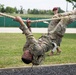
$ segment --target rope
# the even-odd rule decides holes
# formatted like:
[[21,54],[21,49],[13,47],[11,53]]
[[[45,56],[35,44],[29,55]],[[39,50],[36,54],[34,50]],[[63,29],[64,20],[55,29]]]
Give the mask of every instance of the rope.
[[[31,20],[30,19],[31,23],[36,22],[42,22],[47,21],[56,20],[64,18],[68,18],[68,16],[63,17],[53,18],[46,19],[36,20]],[[7,17],[14,19],[15,19],[15,17],[10,15],[6,14],[0,12],[0,15]],[[24,22],[26,22],[28,21],[23,19]],[[75,16],[74,14],[73,16]]]

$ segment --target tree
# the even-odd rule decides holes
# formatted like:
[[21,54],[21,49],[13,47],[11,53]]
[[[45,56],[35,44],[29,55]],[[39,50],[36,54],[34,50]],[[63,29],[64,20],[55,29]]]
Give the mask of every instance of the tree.
[[31,9],[28,9],[27,12],[29,14],[31,14]]
[[16,7],[14,7],[15,14],[16,13],[18,13],[18,11]]
[[20,14],[23,14],[23,8],[24,7],[20,6],[21,10],[20,8]]
[[76,8],[76,0],[66,0],[66,1],[71,3],[73,5],[73,9]]
[[1,10],[2,14],[3,13],[5,12],[5,8],[3,7]]
[[7,6],[9,7],[6,7],[6,13],[14,13],[15,11],[15,9],[11,7]]
[[5,4],[0,4],[0,12],[5,12],[4,5]]

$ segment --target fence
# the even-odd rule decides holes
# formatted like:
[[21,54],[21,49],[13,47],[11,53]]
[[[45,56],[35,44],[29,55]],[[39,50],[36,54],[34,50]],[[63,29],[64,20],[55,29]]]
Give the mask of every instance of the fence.
[[[13,21],[13,19],[6,17],[1,16],[0,19],[0,27],[19,27],[19,23],[15,21]],[[46,28],[48,25],[48,24],[41,22],[37,22],[35,23],[31,23],[31,27],[42,27]],[[68,24],[68,28],[76,28],[76,21],[74,22],[69,25]],[[30,18],[30,20],[35,20],[42,19],[44,18]],[[22,18],[26,20],[28,18]]]

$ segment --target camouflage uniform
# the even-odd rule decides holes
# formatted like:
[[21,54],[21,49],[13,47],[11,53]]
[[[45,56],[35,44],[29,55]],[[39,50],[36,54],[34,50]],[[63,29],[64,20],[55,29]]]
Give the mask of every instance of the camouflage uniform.
[[[53,46],[52,40],[55,40],[53,41],[57,43],[56,38],[57,35],[62,36],[64,35],[66,28],[67,24],[71,23],[70,22],[71,20],[71,22],[75,21],[76,17],[76,16],[74,17],[70,16],[68,17],[64,19],[64,18],[60,20],[60,21],[50,33],[48,32],[50,34],[47,34],[43,36],[42,36],[37,40],[35,39],[32,33],[33,32],[30,32],[26,25],[21,28],[21,29],[26,36],[26,37],[29,42],[27,46],[26,47],[26,43],[23,49],[24,50],[29,50],[30,52],[33,56],[32,64],[37,65],[39,65],[44,58],[45,52],[49,51],[49,50],[53,49],[54,45]],[[76,15],[76,12],[75,13]]]
[[31,51],[30,52],[33,56],[32,64],[33,63],[35,65],[39,65],[40,63],[44,58],[45,52],[46,52],[51,49],[53,48],[52,42],[50,37],[48,36],[50,35],[42,36],[38,39],[40,40],[36,40],[33,35],[26,26],[26,25],[22,27],[20,27],[20,28],[26,36],[26,38],[28,41],[29,42],[25,44],[23,48],[24,51],[27,50]]
[[[52,40],[54,42],[58,45],[56,46],[60,46],[60,44],[62,40],[62,38],[64,34],[62,33],[65,33],[66,29],[66,26],[63,26],[63,25],[59,27],[56,32],[52,34]],[[67,25],[71,23],[72,21],[73,23],[72,16],[69,16],[73,14],[75,15],[76,12],[74,11],[71,12],[61,13],[60,13],[53,16],[55,18],[62,17],[67,17],[65,16],[69,17],[69,18],[68,22],[69,21],[68,23],[66,18],[65,19],[67,23]],[[57,25],[61,20],[57,19],[59,20],[52,20],[49,25],[48,28],[48,34],[51,34],[51,33]],[[66,25],[66,24],[65,23],[65,25]]]
[[[52,20],[48,26],[48,34],[51,34],[51,33],[59,22],[60,22],[60,19],[56,19],[58,20]],[[54,42],[57,41],[57,46],[60,46],[61,38],[62,37],[56,36],[55,37],[53,36],[57,34],[52,34],[52,42],[53,40]],[[58,18],[59,16],[59,14],[55,15],[54,14],[53,18]]]

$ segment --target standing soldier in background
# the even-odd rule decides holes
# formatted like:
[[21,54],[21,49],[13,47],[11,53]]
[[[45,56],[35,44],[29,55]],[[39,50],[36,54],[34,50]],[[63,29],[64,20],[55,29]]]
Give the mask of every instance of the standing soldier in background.
[[[61,29],[61,32],[58,32],[58,29],[56,33],[52,35],[53,37],[52,37],[52,40],[54,42],[55,48],[53,48],[53,50],[51,51],[50,55],[53,55],[56,49],[57,49],[57,52],[58,54],[61,53],[60,44],[62,40],[63,34],[66,31],[66,27],[62,26],[59,28],[59,31]],[[66,12],[66,13],[58,13],[58,8],[57,7],[53,8],[54,15],[53,18],[65,17],[68,16],[68,17],[73,14],[71,12]],[[52,20],[50,23],[48,27],[48,34],[51,34],[51,32],[52,32],[61,20],[60,19]],[[70,19],[70,22],[71,22],[71,19]],[[62,32],[62,33],[61,32]],[[55,35],[55,36],[54,36]]]
[[[56,26],[59,22],[61,20],[58,19],[56,20],[52,20],[49,25],[48,28],[48,29],[49,34]],[[52,50],[51,51],[50,56],[52,56],[53,55],[55,50],[57,49],[57,53],[60,53],[61,51],[61,49],[59,48],[61,40],[62,39],[58,37],[59,41],[58,42],[57,47]],[[60,16],[58,16],[59,12],[58,14],[59,8],[58,7],[54,7],[53,10],[54,15],[53,18],[56,18]],[[56,36],[55,38],[57,39]]]
[[76,15],[75,17],[76,13],[76,10],[73,10],[75,11],[65,13],[62,15],[67,15],[63,18],[61,18],[57,25],[55,27],[52,31],[48,31],[48,33],[46,35],[42,36],[37,40],[35,39],[32,33],[32,32],[29,31],[29,30],[23,21],[20,17],[16,17],[15,20],[19,22],[21,24],[22,28],[21,30],[23,31],[26,37],[29,42],[29,45],[25,48],[23,48],[24,50],[22,57],[22,61],[27,64],[31,63],[35,65],[39,65],[44,58],[45,54],[45,52],[49,51],[51,48],[51,50],[55,48],[56,48],[56,44],[58,44],[57,37],[57,35],[61,37],[59,38],[62,38],[65,32],[67,25],[70,24],[70,23],[75,21],[76,19]]

